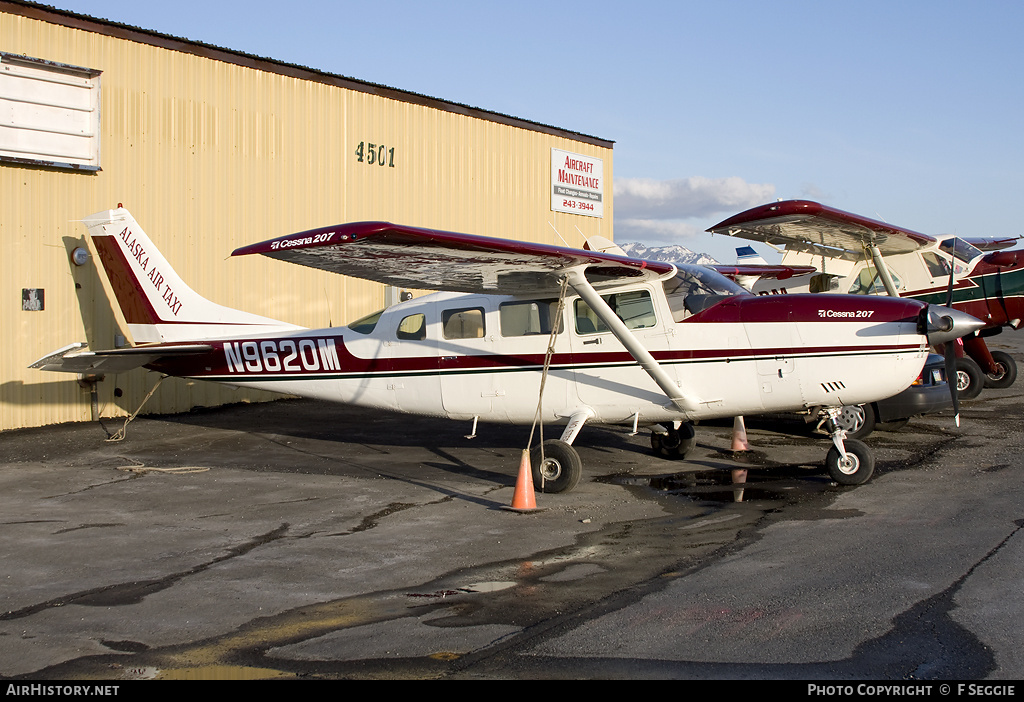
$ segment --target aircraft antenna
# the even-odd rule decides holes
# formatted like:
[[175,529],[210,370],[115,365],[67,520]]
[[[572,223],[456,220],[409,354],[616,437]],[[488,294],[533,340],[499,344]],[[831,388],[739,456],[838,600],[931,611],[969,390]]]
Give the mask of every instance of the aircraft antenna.
[[326,286],[323,287],[324,291],[328,309],[328,328],[333,327],[333,316],[330,298]]
[[584,242],[588,242],[588,237],[585,235],[583,233],[578,226],[579,225],[574,225],[576,230],[579,234],[581,238]]
[[549,220],[549,225],[553,230],[558,237],[567,248],[575,248],[568,244],[551,222]]

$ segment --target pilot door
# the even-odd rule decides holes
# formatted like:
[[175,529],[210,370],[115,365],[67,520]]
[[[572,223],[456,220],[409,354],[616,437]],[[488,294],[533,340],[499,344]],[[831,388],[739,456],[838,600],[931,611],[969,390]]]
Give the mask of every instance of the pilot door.
[[489,309],[490,300],[485,297],[461,296],[456,299],[438,304],[440,319],[440,335],[438,339],[438,356],[442,405],[447,415],[454,419],[469,419],[477,416],[488,418],[492,410],[492,403],[504,393],[499,380],[501,370],[500,361],[496,354],[495,343],[497,331]]
[[[744,325],[754,356],[761,399],[765,407],[803,402],[803,394],[799,378],[794,372],[798,360],[795,355],[796,349],[803,345],[798,325],[793,321],[781,322],[777,321],[763,322],[747,318]],[[786,300],[778,300],[777,304],[791,314]]]
[[[571,303],[573,361],[578,399],[596,410],[604,421],[614,422],[625,421],[635,413],[659,411],[668,401],[665,395],[585,301],[576,297]],[[636,338],[652,353],[669,349],[669,330],[659,321],[651,291],[645,288],[601,296]],[[675,367],[667,366],[670,376],[675,378]]]
[[413,306],[407,305],[389,309],[380,323],[384,340],[380,360],[388,365],[388,389],[393,391],[399,410],[419,414],[435,415],[439,412],[438,401],[440,386],[437,370],[437,334],[436,311],[433,305],[427,304]]

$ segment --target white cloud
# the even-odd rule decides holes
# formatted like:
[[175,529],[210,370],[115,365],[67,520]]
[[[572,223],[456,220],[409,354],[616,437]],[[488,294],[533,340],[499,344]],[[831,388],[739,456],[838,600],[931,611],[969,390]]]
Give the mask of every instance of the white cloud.
[[651,243],[656,242],[678,243],[678,239],[693,238],[703,233],[703,228],[698,226],[675,220],[627,219],[621,219],[616,216],[615,227],[615,237],[617,241],[630,242],[634,241]]
[[658,180],[643,178],[620,178],[614,180],[614,203],[617,229],[627,220],[678,220],[709,217],[718,214],[734,214],[749,208],[773,200],[776,188],[770,184],[751,184],[738,177],[716,178],[694,176],[685,179]]

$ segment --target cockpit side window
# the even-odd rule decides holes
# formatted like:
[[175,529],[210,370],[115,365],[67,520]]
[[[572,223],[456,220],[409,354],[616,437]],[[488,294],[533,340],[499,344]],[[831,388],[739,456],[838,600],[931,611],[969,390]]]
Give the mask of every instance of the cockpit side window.
[[924,252],[922,257],[928,269],[930,274],[933,278],[948,277],[950,270],[949,262],[944,258],[933,252]]
[[417,341],[426,339],[426,318],[424,314],[420,313],[416,313],[403,318],[399,324],[396,333],[397,338],[401,340],[410,340]]
[[[874,267],[870,266],[866,266],[860,273],[855,280],[849,291],[850,294],[874,294],[881,295],[886,294],[884,283]],[[889,272],[893,282],[897,290],[903,286],[900,278],[890,267]]]
[[939,249],[953,256],[963,262],[968,263],[978,257],[983,255],[982,251],[966,241],[958,238],[954,238],[945,240],[939,244]]
[[[625,324],[628,329],[637,329],[653,327],[657,322],[650,293],[646,290],[633,291],[601,296],[605,301]],[[576,299],[574,310],[576,331],[579,335],[609,332],[610,330],[583,299]]]

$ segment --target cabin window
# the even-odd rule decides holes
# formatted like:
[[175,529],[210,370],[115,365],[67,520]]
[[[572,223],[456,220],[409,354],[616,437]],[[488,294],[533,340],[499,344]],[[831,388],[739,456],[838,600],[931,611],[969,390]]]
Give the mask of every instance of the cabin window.
[[348,325],[348,328],[358,333],[367,335],[372,333],[384,310],[379,311],[361,318]]
[[443,335],[445,339],[456,339],[479,338],[485,336],[484,308],[466,308],[462,309],[445,310],[442,314]]
[[[866,266],[860,273],[855,280],[849,291],[850,294],[868,294],[883,295],[887,293],[881,277],[872,266]],[[890,268],[889,272],[892,279],[893,283],[897,290],[902,287],[902,283],[898,275]]]
[[[502,303],[499,308],[499,322],[502,336],[509,337],[536,335],[550,335],[558,312],[558,300],[533,300]],[[559,334],[564,326],[559,318]]]
[[809,281],[809,293],[825,293],[839,290],[839,281],[836,275],[825,273],[821,273],[812,276]]
[[403,318],[399,324],[396,335],[399,340],[408,340],[417,341],[426,339],[426,320],[425,315],[421,313],[417,313]]
[[922,256],[932,278],[948,277],[950,270],[949,264],[944,258],[933,252],[922,253]]
[[[605,301],[625,324],[628,329],[638,329],[652,327],[656,325],[656,319],[652,300],[649,292],[645,290],[640,290],[601,296]],[[575,325],[577,333],[581,335],[608,332],[608,327],[601,321],[593,310],[581,299],[576,299],[575,304]]]

